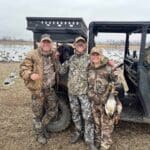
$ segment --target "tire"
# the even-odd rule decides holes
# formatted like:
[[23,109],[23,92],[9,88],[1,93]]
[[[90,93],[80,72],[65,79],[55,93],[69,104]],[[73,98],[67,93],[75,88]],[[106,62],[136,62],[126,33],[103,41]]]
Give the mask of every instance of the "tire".
[[67,99],[63,96],[58,94],[59,101],[58,102],[58,106],[59,110],[58,117],[51,121],[48,125],[48,126],[47,130],[51,132],[59,132],[65,130],[70,125],[71,121],[71,115],[69,107],[69,104],[67,104]]

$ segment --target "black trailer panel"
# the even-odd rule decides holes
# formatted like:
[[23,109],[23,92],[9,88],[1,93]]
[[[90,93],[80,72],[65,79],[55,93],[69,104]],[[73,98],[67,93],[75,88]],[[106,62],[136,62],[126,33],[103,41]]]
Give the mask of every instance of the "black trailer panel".
[[86,38],[87,38],[87,27],[82,18],[72,18],[54,17],[27,17],[27,29],[32,31],[34,34],[34,44],[40,40],[40,36],[45,33],[50,34],[51,38],[55,41],[65,43],[73,43],[74,39],[78,36],[82,36]]

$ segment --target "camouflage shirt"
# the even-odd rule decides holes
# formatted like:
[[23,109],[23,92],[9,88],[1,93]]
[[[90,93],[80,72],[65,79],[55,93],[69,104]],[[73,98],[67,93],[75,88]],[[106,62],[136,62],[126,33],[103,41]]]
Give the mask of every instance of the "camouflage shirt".
[[69,94],[76,95],[80,95],[87,94],[87,89],[88,85],[87,80],[87,68],[89,59],[89,55],[86,53],[79,55],[75,53],[71,58],[63,63],[61,67],[60,72],[62,74],[67,73],[65,72],[69,71],[68,74],[68,90]]
[[42,88],[44,89],[48,88],[52,88],[55,84],[55,73],[54,64],[51,57],[49,56],[43,56],[43,83]]

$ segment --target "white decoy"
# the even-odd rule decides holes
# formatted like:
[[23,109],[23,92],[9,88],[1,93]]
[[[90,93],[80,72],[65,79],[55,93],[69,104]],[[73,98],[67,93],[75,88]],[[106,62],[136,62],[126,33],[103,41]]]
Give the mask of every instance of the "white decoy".
[[11,78],[15,78],[16,76],[16,72],[14,71],[10,73],[9,77]]

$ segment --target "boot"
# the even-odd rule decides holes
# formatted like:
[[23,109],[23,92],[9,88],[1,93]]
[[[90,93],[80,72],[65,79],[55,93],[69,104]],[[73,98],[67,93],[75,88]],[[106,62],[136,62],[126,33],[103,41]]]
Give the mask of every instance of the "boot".
[[81,138],[81,133],[77,131],[71,136],[71,138],[69,142],[72,144],[74,144],[78,142]]
[[110,150],[103,147],[101,147],[100,150]]
[[38,143],[42,144],[44,144],[42,145],[47,144],[47,140],[45,136],[41,134],[42,135],[38,135],[37,139]]
[[89,146],[88,150],[98,150],[96,146],[93,144],[89,144]]
[[106,145],[102,143],[101,142],[101,146],[100,150],[110,150],[111,145]]
[[48,139],[50,139],[51,135],[50,136],[50,132],[48,132],[46,128],[42,129],[44,130],[44,136]]
[[96,142],[95,145],[97,149],[100,149],[100,143],[98,142]]

